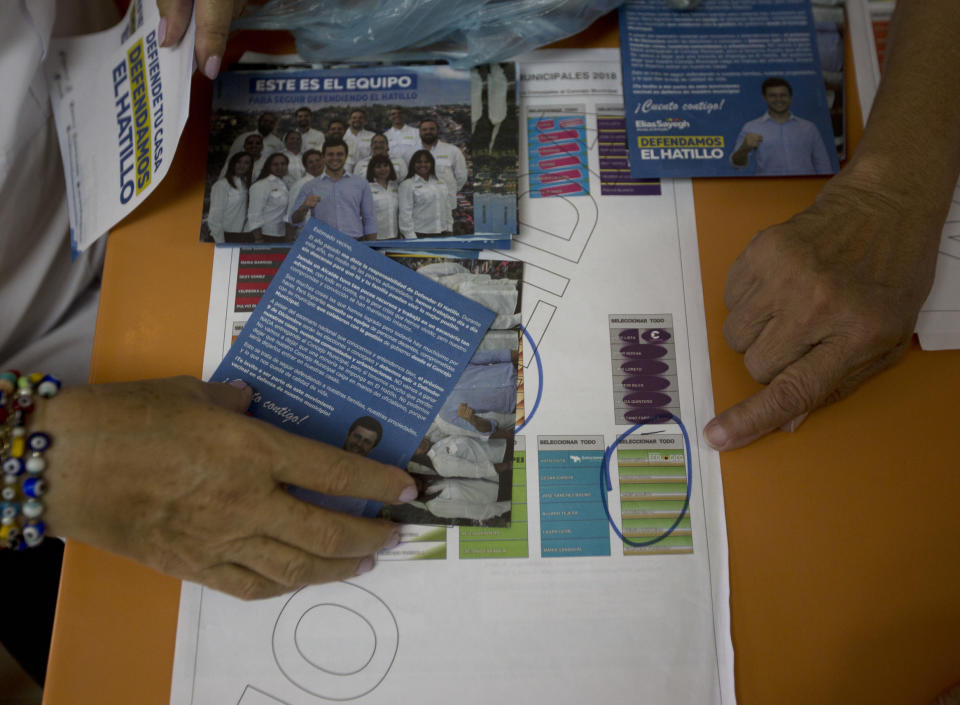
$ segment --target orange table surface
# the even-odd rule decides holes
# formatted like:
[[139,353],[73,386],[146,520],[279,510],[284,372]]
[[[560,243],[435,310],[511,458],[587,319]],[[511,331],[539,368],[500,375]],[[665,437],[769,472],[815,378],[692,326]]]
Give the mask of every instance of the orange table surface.
[[[946,686],[960,680],[960,485],[956,414],[960,375],[960,351],[922,352],[915,343],[898,366],[868,382],[849,399],[812,415],[795,434],[776,433],[747,448],[721,455],[730,551],[731,611],[738,701],[743,705],[849,705],[853,703],[924,705]],[[170,172],[151,199],[110,234],[91,376],[96,383],[201,372],[213,245],[198,243],[211,89],[208,81],[194,79],[192,113]],[[168,703],[180,582],[71,540],[67,546],[44,702],[48,705],[164,705]],[[756,230],[781,221],[810,203],[823,183],[823,178],[697,180],[694,189],[714,393],[718,410],[759,389],[721,337],[723,280],[730,264]],[[579,36],[555,46],[617,46],[616,19],[609,15]],[[276,49],[277,38],[247,33],[232,40],[234,48]],[[848,120],[852,139],[859,137],[859,108],[852,81],[848,81]]]

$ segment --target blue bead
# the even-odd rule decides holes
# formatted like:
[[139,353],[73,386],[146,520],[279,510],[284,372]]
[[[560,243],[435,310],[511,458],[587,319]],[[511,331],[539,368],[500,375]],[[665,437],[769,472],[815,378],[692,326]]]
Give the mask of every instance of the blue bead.
[[34,547],[42,543],[45,533],[45,524],[41,521],[35,521],[29,523],[22,528],[22,538],[28,547]]
[[41,432],[33,432],[27,438],[27,444],[30,449],[35,452],[44,452],[51,444],[51,438],[47,433]]
[[0,518],[16,518],[20,512],[20,506],[18,503],[10,501],[0,502]]
[[20,475],[24,470],[25,466],[23,460],[20,458],[14,458],[12,457],[5,460],[2,465],[3,473],[9,475]]
[[22,491],[25,496],[32,498],[37,498],[41,496],[45,493],[47,487],[45,481],[39,477],[33,476],[25,479],[22,485]]

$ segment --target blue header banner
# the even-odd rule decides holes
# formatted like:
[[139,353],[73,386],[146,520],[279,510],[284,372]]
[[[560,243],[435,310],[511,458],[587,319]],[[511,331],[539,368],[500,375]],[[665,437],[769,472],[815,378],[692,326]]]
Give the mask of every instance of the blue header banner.
[[257,76],[249,78],[249,94],[275,93],[289,93],[356,92],[398,90],[417,90],[418,77],[415,73],[388,70],[352,75],[346,75],[342,72],[314,75],[291,75]]

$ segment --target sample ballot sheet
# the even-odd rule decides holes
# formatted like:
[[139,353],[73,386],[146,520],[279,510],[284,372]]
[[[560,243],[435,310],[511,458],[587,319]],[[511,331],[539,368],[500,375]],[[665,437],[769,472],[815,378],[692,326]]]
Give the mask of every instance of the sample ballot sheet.
[[[331,702],[434,705],[507,703],[676,705],[735,704],[727,552],[719,457],[704,441],[700,430],[714,414],[691,185],[688,181],[632,178],[628,161],[619,56],[615,50],[537,52],[518,58],[521,134],[519,228],[510,250],[489,254],[493,260],[522,261],[522,414],[513,448],[513,503],[510,526],[406,527],[402,545],[382,556],[376,570],[346,582],[310,587],[266,601],[244,602],[187,582],[182,589],[171,705],[320,705]],[[250,313],[241,249],[217,251],[206,358],[207,373],[213,370]]]

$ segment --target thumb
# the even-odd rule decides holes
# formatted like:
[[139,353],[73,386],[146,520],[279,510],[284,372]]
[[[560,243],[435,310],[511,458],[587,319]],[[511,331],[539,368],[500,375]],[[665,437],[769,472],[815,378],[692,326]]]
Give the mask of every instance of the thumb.
[[253,390],[243,379],[236,379],[227,383],[209,382],[205,383],[205,389],[208,399],[213,403],[223,408],[240,413],[246,412],[252,400]]

